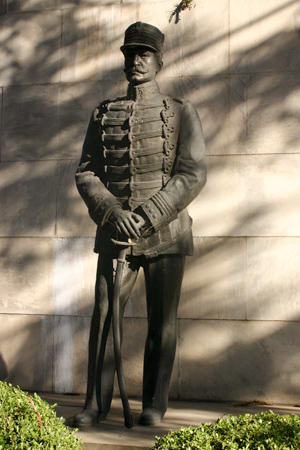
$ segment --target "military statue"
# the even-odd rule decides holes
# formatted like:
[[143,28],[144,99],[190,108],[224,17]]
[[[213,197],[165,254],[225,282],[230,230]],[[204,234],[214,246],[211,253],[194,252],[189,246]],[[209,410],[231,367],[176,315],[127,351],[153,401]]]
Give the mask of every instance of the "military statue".
[[144,357],[142,409],[138,424],[153,425],[161,421],[167,409],[169,384],[175,355],[177,314],[184,268],[185,256],[193,254],[192,222],[186,208],[202,189],[206,181],[205,150],[201,124],[195,108],[185,99],[161,94],[155,78],[163,64],[162,58],[164,35],[159,29],[147,23],[137,22],[128,27],[125,33],[124,44],[121,48],[125,58],[125,74],[129,83],[126,96],[101,102],[92,114],[76,176],[76,182],[80,194],[87,206],[90,216],[98,226],[95,241],[95,252],[99,254],[95,290],[95,302],[90,332],[87,395],[83,411],[74,418],[74,426],[87,427],[105,419],[110,408],[113,392],[115,368],[114,343],[112,326],[115,266],[120,254],[120,243],[128,243],[122,277],[118,281],[120,319],[121,323],[126,303],[132,291],[139,269],[143,268],[145,278],[148,326]]

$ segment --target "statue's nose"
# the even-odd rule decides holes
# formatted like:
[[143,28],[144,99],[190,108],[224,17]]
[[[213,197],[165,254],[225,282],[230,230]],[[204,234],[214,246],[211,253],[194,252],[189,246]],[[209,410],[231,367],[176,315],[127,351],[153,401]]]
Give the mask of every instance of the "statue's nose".
[[135,57],[134,58],[133,61],[135,65],[140,63],[140,58],[138,54],[137,54],[133,56]]

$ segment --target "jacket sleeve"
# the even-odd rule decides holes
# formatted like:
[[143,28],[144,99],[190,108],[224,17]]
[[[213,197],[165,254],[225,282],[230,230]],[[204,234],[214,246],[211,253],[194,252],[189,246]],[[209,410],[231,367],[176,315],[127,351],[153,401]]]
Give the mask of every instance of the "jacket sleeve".
[[99,112],[98,108],[96,108],[91,118],[84,143],[80,162],[76,174],[75,178],[78,190],[82,198],[87,205],[90,217],[92,218],[97,225],[103,226],[112,210],[117,207],[121,207],[121,204],[114,195],[110,193],[101,180],[101,174],[103,169],[101,166],[101,159],[100,155],[101,149],[100,127],[97,118]]
[[136,212],[142,215],[146,220],[146,224],[143,231],[146,234],[152,230],[157,231],[165,226],[177,217],[178,213],[182,211],[199,193],[205,184],[206,180],[205,147],[201,123],[196,109],[187,100],[182,107],[179,136],[176,155],[170,179],[164,187],[139,207],[137,208]]

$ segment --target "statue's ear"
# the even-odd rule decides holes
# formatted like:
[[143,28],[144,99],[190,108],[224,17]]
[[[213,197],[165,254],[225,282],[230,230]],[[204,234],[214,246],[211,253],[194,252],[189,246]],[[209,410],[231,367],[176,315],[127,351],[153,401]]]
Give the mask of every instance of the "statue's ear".
[[161,68],[162,70],[163,65],[163,61],[161,60],[157,65],[157,69],[156,73],[160,72]]

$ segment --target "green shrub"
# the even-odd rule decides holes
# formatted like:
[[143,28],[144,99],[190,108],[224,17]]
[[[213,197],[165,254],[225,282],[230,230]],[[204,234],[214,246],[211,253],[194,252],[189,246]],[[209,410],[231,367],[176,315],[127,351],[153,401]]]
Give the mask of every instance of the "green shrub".
[[229,419],[218,419],[216,424],[202,424],[198,427],[183,428],[178,431],[170,433],[162,438],[158,438],[156,443],[150,450],[171,450],[169,449],[202,450],[300,450],[300,420],[298,416],[292,414],[280,416],[270,411],[255,415],[247,414],[241,415],[236,418],[229,415]]
[[51,450],[79,450],[83,448],[79,440],[74,435],[75,430],[71,432],[68,429],[56,415],[55,408],[44,401],[36,394],[32,396],[18,388],[13,387],[11,384],[0,382],[0,450],[12,449],[19,450],[32,450],[36,449]]

